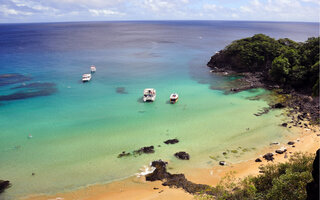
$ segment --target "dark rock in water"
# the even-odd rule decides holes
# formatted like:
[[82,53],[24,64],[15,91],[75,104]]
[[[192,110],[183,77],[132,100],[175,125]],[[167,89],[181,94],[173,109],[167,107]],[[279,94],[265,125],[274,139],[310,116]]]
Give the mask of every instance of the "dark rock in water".
[[127,153],[124,151],[118,155],[118,159],[119,158],[126,156],[130,156],[132,154],[129,152]]
[[290,141],[286,144],[290,145],[294,145],[296,143],[291,141]]
[[284,127],[288,127],[286,126],[289,124],[285,123],[280,124]]
[[221,154],[226,155],[227,155],[227,152],[224,152]]
[[226,162],[224,161],[219,161],[219,165],[223,165],[222,166],[226,165]]
[[125,89],[125,87],[117,87],[116,90],[117,93],[122,94],[128,94],[128,93]]
[[261,162],[263,161],[259,158],[258,158],[254,161],[257,162]]
[[170,139],[163,142],[166,144],[175,144],[179,142],[179,140],[177,139]]
[[232,88],[229,90],[235,92],[239,91],[239,88]]
[[118,158],[125,157],[132,155],[135,156],[143,154],[148,154],[156,152],[154,150],[154,146],[146,146],[148,147],[143,147],[137,150],[134,150],[132,153],[123,151],[123,152],[118,155]]
[[160,180],[164,183],[161,185],[166,186],[178,188],[181,188],[187,192],[191,194],[196,194],[201,192],[203,193],[212,195],[212,190],[210,190],[211,187],[207,185],[201,184],[196,184],[189,181],[185,178],[184,174],[172,174],[166,171],[166,166],[168,163],[161,160],[157,161],[152,161],[151,166],[155,167],[155,169],[152,173],[145,176],[147,181],[155,181]]
[[139,155],[143,153],[149,154],[150,153],[154,153],[155,151],[154,150],[154,146],[150,146],[148,147],[143,147],[138,150],[137,150],[132,153],[136,154],[140,154]]
[[284,148],[282,148],[280,149],[275,150],[276,153],[281,154],[282,154],[288,150]]
[[316,155],[315,159],[313,163],[313,168],[312,173],[313,181],[307,184],[306,188],[307,192],[307,199],[305,200],[319,200],[319,170],[320,172],[319,164],[320,160],[319,159],[320,149],[318,149],[316,153]]
[[271,107],[276,109],[280,109],[285,107],[286,106],[281,103],[277,103],[271,106]]
[[6,181],[0,180],[0,193],[5,192],[3,191],[11,186],[11,185],[9,181]]
[[264,158],[268,161],[273,161],[274,159],[273,154],[272,153],[268,153],[264,155],[263,158]]
[[185,152],[178,152],[174,154],[174,156],[182,160],[189,160],[190,158],[189,154]]
[[10,85],[12,84],[21,83],[31,80],[31,78],[27,76],[25,76],[21,74],[0,74],[0,86]]
[[156,161],[153,161],[151,164],[152,167],[155,167],[155,169],[152,174],[148,174],[145,176],[147,181],[155,181],[165,179],[169,177],[169,173],[167,173],[166,168],[167,162],[160,160]]

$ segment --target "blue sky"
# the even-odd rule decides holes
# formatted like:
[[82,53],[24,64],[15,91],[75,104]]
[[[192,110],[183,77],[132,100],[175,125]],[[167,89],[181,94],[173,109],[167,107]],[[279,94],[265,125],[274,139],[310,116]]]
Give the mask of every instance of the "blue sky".
[[298,21],[319,22],[320,4],[320,0],[240,0],[236,1],[226,0],[0,0],[0,23],[40,22],[86,21],[135,20],[246,20],[269,21]]

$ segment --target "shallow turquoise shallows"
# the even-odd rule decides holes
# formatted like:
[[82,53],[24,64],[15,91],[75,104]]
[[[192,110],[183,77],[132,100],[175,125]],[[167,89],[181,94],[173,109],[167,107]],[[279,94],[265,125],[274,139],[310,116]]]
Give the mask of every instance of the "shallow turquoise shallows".
[[[179,22],[111,22],[36,24],[18,24],[0,25],[0,95],[0,179],[11,180],[12,186],[0,199],[15,199],[29,194],[52,193],[75,189],[90,184],[109,182],[131,176],[138,172],[141,167],[156,159],[169,161],[173,172],[180,172],[188,168],[205,168],[217,165],[217,161],[210,158],[232,149],[247,148],[248,152],[230,156],[227,162],[238,162],[249,158],[254,149],[258,149],[274,141],[282,141],[285,136],[295,134],[278,125],[286,118],[277,110],[258,117],[253,114],[269,105],[265,100],[250,100],[251,97],[270,93],[262,89],[256,89],[235,94],[227,94],[223,91],[209,89],[226,84],[229,79],[211,74],[206,65],[212,55],[233,40],[259,33],[264,33],[276,38],[287,37],[299,41],[304,41],[309,37],[318,35],[318,23],[273,23],[265,22],[181,21]],[[131,152],[145,146],[152,146],[156,149],[154,154],[116,158],[121,151]],[[155,88],[157,92],[156,102],[143,104],[142,96],[144,88]],[[97,69],[89,83],[81,83],[82,73],[88,73],[93,63]],[[26,79],[3,84],[3,74],[17,74]],[[180,161],[172,155],[179,151],[187,151],[192,158],[188,161]],[[179,94],[179,101],[175,104],[168,104],[170,94],[175,92]],[[164,140],[178,138],[180,143],[172,145],[165,145]]]

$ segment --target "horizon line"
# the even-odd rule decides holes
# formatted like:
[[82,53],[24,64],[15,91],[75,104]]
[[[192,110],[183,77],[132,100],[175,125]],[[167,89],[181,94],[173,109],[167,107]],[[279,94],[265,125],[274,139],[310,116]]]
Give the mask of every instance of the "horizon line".
[[264,22],[271,23],[269,22],[276,23],[315,23],[320,24],[320,21],[278,21],[258,20],[213,20],[207,19],[209,20],[203,19],[194,19],[196,20],[188,19],[178,19],[172,20],[160,19],[158,20],[91,20],[67,21],[49,21],[29,22],[0,22],[0,24],[44,24],[63,23],[75,23],[94,22],[164,22],[191,21],[212,21],[239,22]]

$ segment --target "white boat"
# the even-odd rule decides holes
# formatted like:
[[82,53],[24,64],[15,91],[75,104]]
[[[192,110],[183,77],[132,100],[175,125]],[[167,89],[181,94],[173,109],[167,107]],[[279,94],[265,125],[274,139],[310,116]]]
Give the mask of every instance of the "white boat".
[[143,100],[144,102],[151,101],[151,102],[155,101],[156,95],[156,90],[152,88],[148,88],[144,90],[143,96]]
[[91,72],[92,73],[96,72],[96,67],[93,65],[92,64],[90,68]]
[[91,79],[91,74],[83,74],[82,78],[82,82],[89,82]]
[[174,93],[170,95],[170,103],[173,104],[174,104],[178,101],[179,97],[177,93]]

